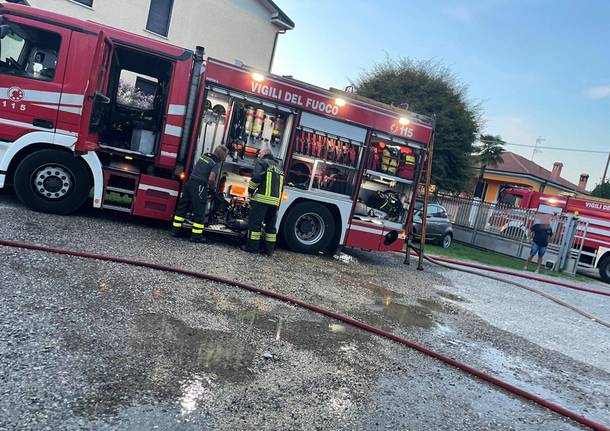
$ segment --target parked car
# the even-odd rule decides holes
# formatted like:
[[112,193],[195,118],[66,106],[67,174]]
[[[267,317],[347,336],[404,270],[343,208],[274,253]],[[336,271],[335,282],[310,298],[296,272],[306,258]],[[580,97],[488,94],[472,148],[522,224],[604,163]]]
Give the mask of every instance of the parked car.
[[[444,207],[436,204],[428,204],[427,210],[426,231],[426,241],[436,243],[440,245],[444,248],[450,247],[453,239],[453,230],[451,222]],[[416,201],[416,209],[413,222],[413,229],[414,239],[418,241],[421,237],[422,221],[422,213],[423,203]]]

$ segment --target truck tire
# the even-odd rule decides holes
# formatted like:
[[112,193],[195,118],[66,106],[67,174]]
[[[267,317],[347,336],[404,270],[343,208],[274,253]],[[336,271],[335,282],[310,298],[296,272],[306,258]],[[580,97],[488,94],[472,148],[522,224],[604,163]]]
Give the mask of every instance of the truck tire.
[[317,202],[300,202],[293,206],[285,217],[282,224],[282,235],[284,243],[289,249],[300,253],[315,254],[319,253],[327,249],[334,237],[335,231],[335,221],[333,215],[327,207]]
[[90,173],[82,160],[67,152],[51,149],[43,149],[35,152],[25,157],[16,168],[13,182],[16,195],[26,206],[35,211],[58,214],[68,214],[76,211],[83,205],[89,194],[91,187]]
[[606,283],[610,283],[610,255],[608,255],[601,259],[601,260],[598,266],[599,271],[601,279]]

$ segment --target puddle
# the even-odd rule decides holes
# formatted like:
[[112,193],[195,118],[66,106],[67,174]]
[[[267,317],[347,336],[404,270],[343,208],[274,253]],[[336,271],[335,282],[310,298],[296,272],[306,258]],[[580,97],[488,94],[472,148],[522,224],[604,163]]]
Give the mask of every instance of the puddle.
[[149,313],[138,317],[136,321],[138,334],[145,343],[149,343],[152,351],[164,356],[169,355],[164,360],[170,359],[175,367],[196,372],[204,372],[216,375],[230,381],[241,381],[250,374],[248,367],[252,361],[254,353],[248,346],[229,333],[213,330],[207,330],[189,327],[181,320],[159,314]]
[[435,301],[428,299],[418,299],[417,302],[424,307],[430,310],[437,312],[443,313],[447,313],[447,310],[439,303]]
[[454,294],[444,291],[437,291],[436,294],[446,299],[459,302],[470,302],[466,300],[466,299],[459,295]]
[[430,328],[434,326],[435,324],[434,316],[429,309],[420,305],[407,305],[394,302],[386,302],[379,300],[367,308],[372,311],[387,319],[404,325],[413,327]]
[[90,388],[88,395],[78,400],[73,407],[75,414],[83,416],[97,416],[101,414],[115,413],[118,409],[132,404],[133,400],[150,400],[166,399],[175,404],[182,414],[189,414],[194,411],[203,396],[212,396],[215,384],[238,383],[253,377],[251,365],[258,352],[241,340],[239,334],[193,328],[178,319],[153,313],[136,316],[134,329],[127,331],[126,336],[119,340],[100,338],[104,341],[79,339],[69,342],[71,349],[87,354],[90,364],[87,368],[85,377]]
[[249,331],[263,331],[265,335],[269,335],[276,341],[283,340],[293,345],[299,349],[314,351],[323,356],[335,356],[339,353],[359,350],[366,344],[373,342],[370,335],[346,325],[328,318],[323,318],[319,321],[309,320],[294,320],[281,316],[272,316],[255,309],[240,312],[237,317]]

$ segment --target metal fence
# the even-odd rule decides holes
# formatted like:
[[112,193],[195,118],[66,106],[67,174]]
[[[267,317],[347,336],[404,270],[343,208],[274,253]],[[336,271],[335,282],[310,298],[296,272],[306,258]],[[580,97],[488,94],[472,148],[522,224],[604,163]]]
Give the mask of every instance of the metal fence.
[[[480,199],[470,199],[445,195],[436,195],[430,198],[430,202],[443,206],[454,226],[468,229],[473,234],[467,237],[473,245],[478,245],[476,239],[478,234],[482,233],[494,235],[500,240],[505,240],[518,244],[516,255],[523,256],[523,250],[529,248],[529,232],[532,225],[543,220],[550,223],[553,233],[549,241],[548,249],[558,256],[558,265],[563,249],[567,250],[572,258],[579,262],[584,241],[588,228],[588,223],[581,221],[573,221],[570,216],[562,215],[552,215],[540,212],[534,209],[523,209],[504,204],[482,202]],[[575,224],[575,232],[568,232],[568,227]]]

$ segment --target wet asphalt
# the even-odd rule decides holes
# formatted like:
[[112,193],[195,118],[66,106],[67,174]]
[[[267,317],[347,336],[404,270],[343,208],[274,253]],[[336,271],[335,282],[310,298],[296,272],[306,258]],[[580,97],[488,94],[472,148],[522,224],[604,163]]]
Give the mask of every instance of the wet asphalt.
[[[162,430],[241,429],[366,430],[370,429],[449,430],[560,430],[583,429],[579,425],[405,347],[310,312],[236,288],[179,275],[99,261],[0,247],[0,430],[49,430],[72,429]],[[0,194],[0,238],[164,263],[235,279],[296,297],[374,324],[472,365],[602,423],[610,424],[610,330],[536,295],[513,286],[427,265],[424,272],[402,264],[402,256],[348,250],[336,257],[307,256],[279,250],[273,258],[245,254],[233,243],[219,240],[210,245],[197,245],[169,237],[163,224],[94,210],[67,217],[30,212],[8,194]],[[610,320],[610,299],[531,282],[535,286]],[[588,286],[604,288],[593,280]]]

